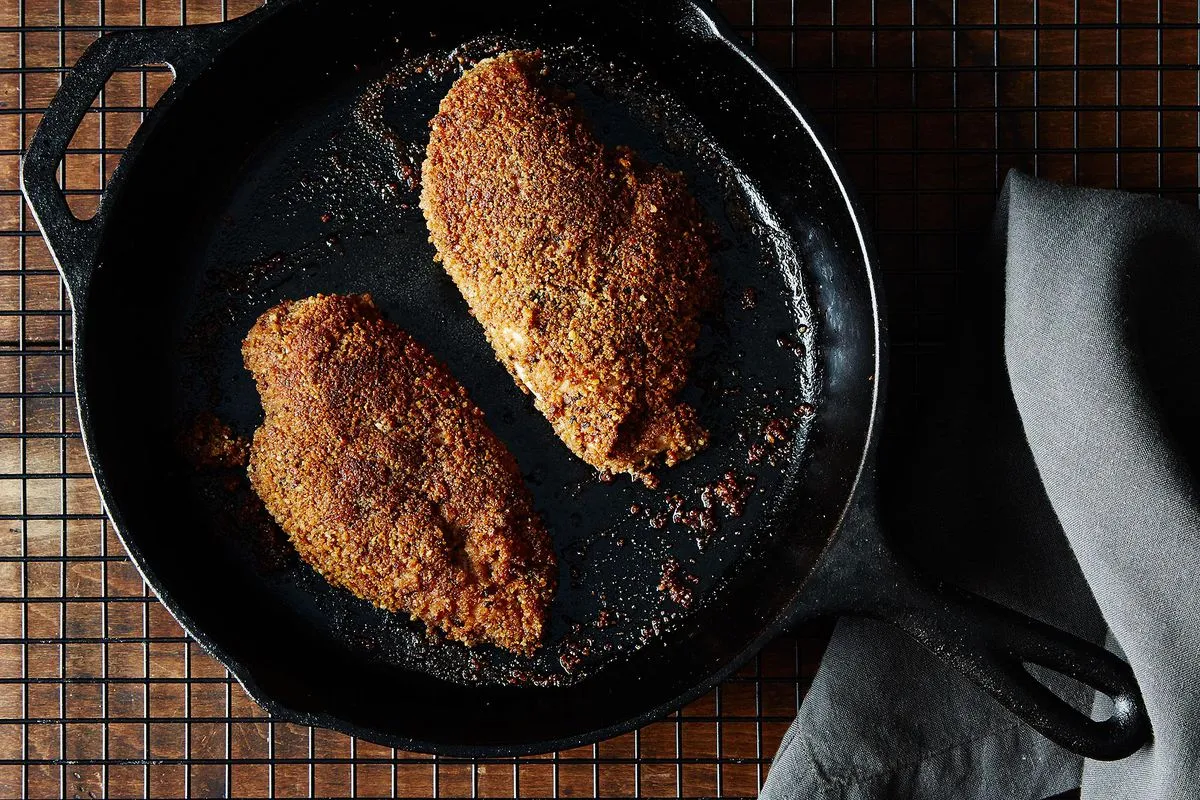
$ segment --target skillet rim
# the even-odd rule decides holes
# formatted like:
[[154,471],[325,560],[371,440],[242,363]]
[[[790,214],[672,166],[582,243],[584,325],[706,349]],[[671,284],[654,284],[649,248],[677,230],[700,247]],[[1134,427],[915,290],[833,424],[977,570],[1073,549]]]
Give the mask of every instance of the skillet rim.
[[[404,750],[462,758],[509,757],[563,750],[616,736],[659,719],[701,696],[743,666],[793,621],[821,610],[805,608],[804,596],[811,577],[842,534],[845,521],[854,510],[873,451],[881,416],[886,364],[883,307],[874,251],[861,218],[861,207],[843,177],[839,161],[811,122],[804,106],[745,43],[709,0],[682,0],[708,28],[707,32],[745,62],[756,78],[777,95],[816,148],[834,182],[856,236],[866,290],[871,302],[873,360],[870,399],[861,452],[838,515],[805,576],[797,582],[792,598],[737,655],[688,690],[623,721],[570,736],[507,744],[464,745],[420,740],[353,723],[328,713],[295,710],[261,689],[248,666],[230,654],[194,623],[146,562],[142,550],[123,535],[124,515],[109,502],[111,494],[105,468],[93,454],[95,436],[88,401],[87,380],[76,380],[76,400],[83,446],[103,503],[114,530],[138,572],[171,615],[204,650],[221,662],[255,702],[280,721],[323,727]],[[275,14],[305,0],[276,0],[233,20],[201,26],[164,26],[176,30],[201,27],[237,29],[233,35],[224,39],[210,59],[214,62],[245,33],[271,21]],[[74,286],[57,255],[55,260],[72,301],[73,367],[77,376],[86,375],[86,327],[80,321],[88,312],[86,285]],[[137,158],[154,130],[158,115],[153,112],[139,128],[119,164],[112,180],[117,180]],[[168,90],[174,97],[176,83]],[[166,112],[169,102],[158,108]]]

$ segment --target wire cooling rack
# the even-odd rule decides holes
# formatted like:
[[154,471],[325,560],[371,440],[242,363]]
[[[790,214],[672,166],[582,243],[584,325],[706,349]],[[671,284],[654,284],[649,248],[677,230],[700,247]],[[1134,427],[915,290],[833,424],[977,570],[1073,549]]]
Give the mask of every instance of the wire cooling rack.
[[[248,11],[254,0],[0,0],[0,797],[753,796],[817,666],[826,631],[814,627],[778,639],[744,671],[675,716],[614,740],[541,757],[476,762],[406,754],[331,732],[274,722],[175,623],[144,586],[105,519],[83,453],[73,401],[69,307],[48,253],[18,191],[18,158],[66,70],[101,31],[127,26],[215,21]],[[795,85],[834,142],[873,224],[888,302],[893,347],[889,413],[898,417],[918,409],[929,364],[937,359],[958,310],[956,280],[959,264],[977,249],[1004,175],[1012,167],[1064,182],[1156,192],[1194,205],[1200,162],[1197,0],[913,0],[912,4],[866,0],[721,0],[720,8],[761,54]],[[152,67],[117,73],[88,115],[66,156],[62,180],[73,209],[89,212],[143,114],[169,83],[169,73]]]

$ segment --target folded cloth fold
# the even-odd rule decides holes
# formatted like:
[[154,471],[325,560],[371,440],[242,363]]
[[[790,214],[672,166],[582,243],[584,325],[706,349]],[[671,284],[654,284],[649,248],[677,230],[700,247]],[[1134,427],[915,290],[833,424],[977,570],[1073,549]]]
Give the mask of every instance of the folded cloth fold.
[[[1104,641],[1106,626],[1137,674],[1155,730],[1155,743],[1116,763],[1087,762],[1044,739],[903,635],[877,622],[849,619],[839,622],[811,689],[781,746],[762,792],[763,798],[969,798],[1038,800],[1083,784],[1084,798],[1184,798],[1200,792],[1200,516],[1193,479],[1200,442],[1200,415],[1195,410],[1200,378],[1200,212],[1144,195],[1060,187],[1011,172],[999,202],[988,255],[980,264],[962,265],[962,305],[970,310],[960,337],[962,355],[940,394],[918,421],[885,419],[881,484],[886,522],[903,548],[926,570],[1091,640]],[[1101,708],[1093,692],[1051,673],[1038,673],[1052,689],[1081,709]]]

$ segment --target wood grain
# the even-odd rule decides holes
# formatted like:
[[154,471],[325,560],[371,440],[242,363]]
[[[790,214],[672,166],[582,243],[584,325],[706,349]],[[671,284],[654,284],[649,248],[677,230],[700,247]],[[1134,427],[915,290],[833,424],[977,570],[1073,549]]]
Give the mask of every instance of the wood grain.
[[[48,253],[17,193],[18,157],[68,67],[97,34],[96,26],[195,23],[245,12],[254,0],[105,0],[0,0],[0,796],[54,797],[309,796],[461,796],[752,796],[816,666],[827,629],[813,628],[773,643],[751,668],[672,718],[595,746],[555,755],[472,765],[397,752],[332,733],[272,722],[182,630],[146,591],[101,513],[80,441],[71,392],[69,311]],[[920,0],[914,5],[863,0],[719,0],[719,7],[806,101],[837,150],[874,226],[891,313],[893,347],[892,414],[903,415],[920,408],[924,363],[941,345],[956,313],[956,273],[985,231],[1004,172],[1013,167],[1063,182],[1157,192],[1193,205],[1198,199],[1197,16],[1192,0],[1122,0],[1119,31],[1114,1]],[[148,105],[170,84],[162,68],[118,73],[82,124],[65,161],[63,178],[71,208],[86,216]]]

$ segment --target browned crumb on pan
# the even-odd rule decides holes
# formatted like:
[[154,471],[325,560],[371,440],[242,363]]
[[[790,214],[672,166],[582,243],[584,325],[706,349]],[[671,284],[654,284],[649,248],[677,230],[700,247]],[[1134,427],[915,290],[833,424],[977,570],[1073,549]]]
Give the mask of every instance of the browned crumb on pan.
[[657,588],[660,592],[664,592],[673,601],[685,609],[690,609],[694,602],[695,588],[698,583],[697,577],[685,571],[680,562],[673,558],[669,558],[663,565],[661,578]]
[[250,447],[249,442],[244,438],[236,435],[227,424],[211,412],[202,412],[183,433],[179,441],[179,445],[185,457],[198,469],[234,469],[245,466],[248,460]]
[[763,426],[761,440],[752,444],[747,453],[747,462],[752,465],[765,460],[773,464],[779,454],[787,451],[795,437],[799,427],[814,412],[811,404],[803,403],[794,408],[790,414],[778,415],[767,421]]
[[249,469],[251,484],[304,559],[333,583],[389,611],[403,611],[465,644],[487,641],[527,654],[540,644],[547,607],[555,589],[555,557],[512,455],[492,432],[462,386],[416,341],[382,317],[368,296],[320,296],[282,304],[261,315],[242,345],[245,363],[256,379],[266,418],[254,436]]
[[680,174],[646,162],[626,147],[606,148],[595,138],[568,94],[545,83],[540,55],[516,50],[479,63],[455,83],[435,116],[424,166],[421,203],[437,253],[483,327],[498,356],[575,454],[602,471],[640,475],[660,460],[669,465],[688,458],[705,445],[708,437],[691,407],[679,400],[699,331],[698,316],[715,296],[715,278],[710,261],[711,228]]

